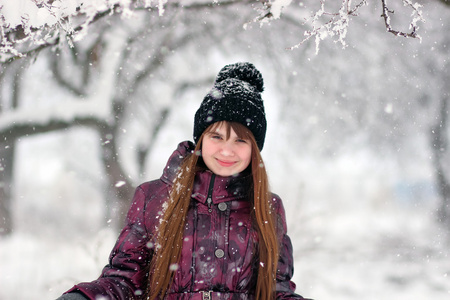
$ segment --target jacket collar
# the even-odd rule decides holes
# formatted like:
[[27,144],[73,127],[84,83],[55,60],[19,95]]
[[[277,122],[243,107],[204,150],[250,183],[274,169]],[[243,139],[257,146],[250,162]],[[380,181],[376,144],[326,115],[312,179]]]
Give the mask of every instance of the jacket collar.
[[[197,172],[194,183],[192,197],[201,203],[205,203],[208,197],[208,193],[211,191],[211,198],[213,203],[216,204],[232,200],[242,199],[248,196],[249,184],[251,178],[250,174],[246,176],[241,174],[235,176],[223,177],[218,175],[214,175],[210,170]],[[214,186],[210,190],[211,184]],[[213,181],[210,180],[214,176]]]
[[177,149],[173,152],[168,161],[161,177],[162,181],[169,185],[172,185],[177,175],[180,168],[182,162],[186,156],[194,151],[195,145],[190,141],[186,141],[179,143]]

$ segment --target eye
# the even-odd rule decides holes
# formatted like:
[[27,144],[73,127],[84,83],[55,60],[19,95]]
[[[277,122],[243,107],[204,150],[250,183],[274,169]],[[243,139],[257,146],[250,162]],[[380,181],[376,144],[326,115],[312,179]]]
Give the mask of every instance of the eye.
[[244,139],[236,139],[236,142],[241,143],[248,143],[248,140]]
[[211,139],[219,139],[219,141],[222,137],[220,135],[216,134],[211,134]]

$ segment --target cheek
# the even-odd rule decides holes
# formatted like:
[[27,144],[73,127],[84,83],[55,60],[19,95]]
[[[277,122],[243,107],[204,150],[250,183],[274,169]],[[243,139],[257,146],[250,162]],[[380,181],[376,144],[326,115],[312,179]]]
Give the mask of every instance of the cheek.
[[241,160],[242,159],[245,163],[247,167],[249,163],[250,165],[251,160],[251,156],[252,152],[251,153],[251,148],[249,149],[243,149],[246,150],[242,152]]
[[202,154],[204,155],[208,154],[209,150],[208,152],[209,148],[208,141],[204,140],[202,143],[201,150]]
[[205,159],[207,160],[213,153],[214,155],[214,146],[208,141],[209,142],[204,142],[202,146],[202,154],[204,161]]

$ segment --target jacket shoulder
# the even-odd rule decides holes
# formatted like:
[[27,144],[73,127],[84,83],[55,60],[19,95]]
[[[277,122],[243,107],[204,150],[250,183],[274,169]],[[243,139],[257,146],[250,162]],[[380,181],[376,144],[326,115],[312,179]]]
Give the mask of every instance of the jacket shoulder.
[[271,193],[271,202],[275,211],[277,211],[277,212],[281,210],[284,212],[284,208],[282,199],[281,198],[278,194],[274,193]]
[[157,180],[148,181],[141,184],[136,188],[141,190],[143,190],[142,191],[146,197],[146,198],[150,197],[155,194],[156,191],[168,188],[168,185],[160,179],[155,179]]
[[137,190],[140,190],[144,197],[143,202],[144,207],[144,211],[150,210],[154,210],[158,207],[163,205],[163,203],[167,201],[169,194],[170,186],[161,179],[145,182],[138,186]]
[[273,200],[274,201],[282,202],[280,201],[282,201],[280,196],[278,194],[271,192],[271,196]]
[[271,203],[273,210],[275,213],[277,217],[277,227],[279,231],[278,233],[281,234],[285,234],[287,231],[286,215],[285,210],[283,203],[283,202],[280,196],[274,193],[271,193]]
[[164,203],[167,202],[169,195],[169,186],[160,179],[141,183],[136,189],[130,209],[127,218],[128,224],[145,222],[147,230],[151,230],[155,227],[158,216],[162,214]]

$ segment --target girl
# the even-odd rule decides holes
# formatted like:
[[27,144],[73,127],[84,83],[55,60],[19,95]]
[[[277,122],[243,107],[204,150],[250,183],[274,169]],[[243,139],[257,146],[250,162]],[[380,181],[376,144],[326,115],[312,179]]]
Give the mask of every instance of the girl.
[[305,299],[294,292],[292,245],[287,233],[284,209],[280,198],[268,191],[268,179],[260,152],[263,148],[266,131],[266,118],[261,94],[263,90],[263,80],[259,71],[251,63],[237,63],[224,67],[219,73],[212,89],[205,97],[195,115],[194,128],[194,142],[182,142],[170,158],[160,179],[142,184],[136,190],[126,223],[111,253],[109,262],[98,279],[92,282],[77,284],[58,300],[81,299],[203,299]]

